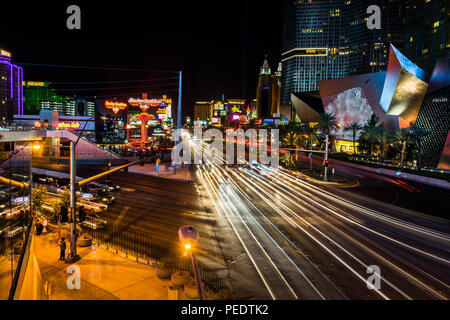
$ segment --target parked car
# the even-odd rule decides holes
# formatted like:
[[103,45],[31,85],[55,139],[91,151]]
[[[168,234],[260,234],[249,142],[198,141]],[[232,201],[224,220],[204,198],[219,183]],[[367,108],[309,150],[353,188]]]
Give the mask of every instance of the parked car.
[[106,204],[110,204],[113,203],[114,199],[114,196],[110,195],[109,192],[106,192],[101,190],[97,192],[96,197],[97,195],[97,200],[102,202]]
[[92,183],[92,182],[86,185],[81,187],[81,189],[83,192],[92,193],[96,193],[100,191],[102,191],[107,192],[108,190],[107,186],[106,188],[96,183]]
[[120,186],[117,184],[116,184],[109,180],[105,180],[98,183],[98,185],[109,191],[118,191],[120,190]]

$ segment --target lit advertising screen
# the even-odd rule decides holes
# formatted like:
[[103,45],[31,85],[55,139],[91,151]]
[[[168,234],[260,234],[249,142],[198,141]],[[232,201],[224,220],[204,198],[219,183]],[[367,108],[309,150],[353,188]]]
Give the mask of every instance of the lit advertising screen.
[[[325,112],[333,114],[340,125],[335,132],[335,134],[338,139],[351,140],[353,139],[353,133],[350,131],[343,131],[351,123],[356,122],[362,127],[370,118],[373,112],[368,100],[366,98],[363,91],[359,86],[336,94],[331,96],[322,98]],[[359,135],[359,132],[357,132],[357,139]]]

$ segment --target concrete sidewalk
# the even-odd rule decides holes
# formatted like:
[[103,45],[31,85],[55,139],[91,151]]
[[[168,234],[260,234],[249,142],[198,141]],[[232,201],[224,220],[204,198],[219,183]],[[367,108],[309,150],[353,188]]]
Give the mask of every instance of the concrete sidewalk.
[[[13,260],[5,255],[6,256],[0,256],[0,300],[6,300],[8,299],[12,281],[12,275],[11,271],[15,272],[19,258],[19,255],[14,255]],[[13,264],[11,267],[11,263]]]
[[156,166],[154,163],[150,164],[146,163],[144,166],[136,165],[129,167],[128,170],[129,172],[148,175],[156,176],[164,178],[179,180],[184,181],[191,181],[192,179],[189,170],[188,165],[183,168],[178,165],[176,168],[176,172],[174,175],[173,167],[170,166],[170,164],[160,164],[160,172],[156,172]]
[[[59,248],[56,241],[50,240],[48,235],[44,234],[36,237],[36,255],[43,281],[50,284],[50,300],[114,300],[118,299],[125,300],[168,300],[169,280],[161,280],[156,275],[156,269],[150,265],[134,261],[121,256],[96,245],[84,248],[78,248],[78,254],[83,258],[73,265],[80,267],[81,279],[81,289],[68,289],[66,282],[70,275],[65,272],[70,265],[58,260],[59,256]],[[188,299],[180,289],[179,299],[184,300]],[[70,243],[66,239],[67,249],[65,253],[69,253]]]

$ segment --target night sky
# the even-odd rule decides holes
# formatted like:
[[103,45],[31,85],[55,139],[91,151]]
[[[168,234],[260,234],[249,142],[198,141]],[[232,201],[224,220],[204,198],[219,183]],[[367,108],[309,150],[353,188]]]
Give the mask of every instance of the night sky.
[[[265,54],[268,54],[271,67],[275,68],[280,58],[282,1],[202,1],[90,1],[37,1],[33,2],[3,1],[0,23],[0,47],[12,52],[14,62],[49,64],[166,71],[183,71],[183,117],[192,114],[194,100],[220,98],[222,94],[229,98],[255,98],[257,78]],[[177,87],[177,73],[98,70],[30,66],[24,65],[24,80],[51,81],[61,94],[88,96],[99,95],[103,96],[114,95],[136,96],[143,92],[148,92],[150,97],[159,97],[165,92],[176,101]],[[66,26],[66,7],[75,3],[81,7],[81,30],[68,30]],[[95,84],[55,84],[59,82],[100,82],[140,80],[140,82]],[[85,88],[96,89],[80,91]]]

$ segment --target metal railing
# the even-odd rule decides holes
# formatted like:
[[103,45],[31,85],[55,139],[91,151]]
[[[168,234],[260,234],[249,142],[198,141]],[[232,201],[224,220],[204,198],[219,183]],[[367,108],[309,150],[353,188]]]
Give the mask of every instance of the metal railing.
[[[189,255],[184,256],[178,248],[170,243],[155,239],[149,233],[129,228],[124,229],[118,226],[100,219],[91,217],[87,217],[87,219],[79,225],[83,233],[93,239],[100,245],[104,245],[108,249],[113,249],[117,251],[123,251],[127,255],[132,255],[148,261],[152,259],[159,261],[163,259],[168,259],[173,265],[175,269],[187,271],[193,276],[193,269],[192,262]],[[205,284],[216,292],[225,291],[229,291],[226,281],[215,272],[199,261],[198,265],[201,278]]]

